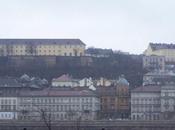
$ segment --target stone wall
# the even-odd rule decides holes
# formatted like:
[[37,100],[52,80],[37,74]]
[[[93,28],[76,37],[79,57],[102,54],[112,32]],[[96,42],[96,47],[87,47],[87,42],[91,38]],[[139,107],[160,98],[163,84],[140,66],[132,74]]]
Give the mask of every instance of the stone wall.
[[[163,121],[155,122],[133,122],[128,121],[116,122],[106,122],[102,121],[104,122],[57,122],[53,123],[52,128],[51,130],[103,130],[101,129],[108,130],[175,130],[175,123],[173,122],[167,122]],[[28,130],[49,130],[45,125],[43,122],[31,123],[33,122],[4,122],[6,123],[1,122],[0,125],[0,130],[22,130],[25,128]]]

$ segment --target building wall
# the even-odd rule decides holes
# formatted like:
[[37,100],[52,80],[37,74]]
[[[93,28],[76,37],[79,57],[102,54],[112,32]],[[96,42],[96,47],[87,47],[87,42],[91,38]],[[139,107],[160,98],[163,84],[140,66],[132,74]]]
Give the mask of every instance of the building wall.
[[98,90],[100,92],[101,98],[101,118],[109,119],[110,118],[121,118],[119,119],[129,118],[130,112],[130,97],[129,86],[125,85],[119,85],[118,83],[118,85],[107,87],[99,87],[101,90],[101,92]]
[[150,46],[150,44],[144,53],[146,56],[153,56],[151,55],[160,56],[165,56],[165,61],[168,62],[175,62],[175,49],[166,49],[152,50]]
[[7,119],[5,120],[13,119],[17,119],[17,113],[18,105],[17,98],[15,97],[0,97],[0,120]]
[[79,85],[78,82],[70,81],[66,81],[68,82],[64,81],[66,82],[62,81],[52,81],[52,86],[55,87],[77,87]]
[[128,117],[130,113],[130,99],[129,86],[125,85],[118,85],[117,88],[117,96],[118,94],[117,99],[117,109],[122,112],[121,113],[122,118]]
[[175,87],[172,85],[168,85],[170,86],[162,86],[161,91],[161,106],[162,118],[165,119],[175,119]]
[[56,44],[51,44],[47,43],[49,44],[27,44],[12,44],[8,45],[2,44],[0,46],[0,56],[22,56],[29,55],[46,56],[83,56],[85,51],[85,45],[78,45],[80,44],[74,45],[70,45],[64,44],[66,45]]
[[160,112],[161,112],[160,105],[161,107],[160,100],[160,93],[154,92],[131,92],[131,119],[134,120],[160,120],[160,115],[161,117]]
[[[52,118],[52,120],[76,120],[81,117],[82,120],[93,120],[97,118],[97,110],[98,112],[100,108],[99,107],[100,103],[99,98],[95,97],[22,97],[19,99],[20,103],[21,113],[19,113],[19,117],[17,118],[24,120],[39,120],[42,118],[39,112],[42,108],[47,114],[51,114]],[[27,111],[27,113],[22,113],[23,110]]]
[[79,86],[81,87],[85,87],[93,85],[93,82],[91,78],[85,78],[81,80],[79,80]]
[[164,71],[165,69],[165,57],[163,56],[143,56],[143,68],[144,68],[148,69],[152,71],[157,70]]

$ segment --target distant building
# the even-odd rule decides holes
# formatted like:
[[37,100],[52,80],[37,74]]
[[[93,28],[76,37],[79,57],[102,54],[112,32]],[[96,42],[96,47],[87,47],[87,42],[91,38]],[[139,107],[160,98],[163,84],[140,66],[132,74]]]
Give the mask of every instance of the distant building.
[[107,86],[105,87],[110,86],[113,84],[114,80],[109,80],[103,77],[102,76],[99,80],[95,80],[94,83],[95,86]]
[[154,56],[152,55],[157,56],[163,56],[165,57],[165,61],[168,62],[175,62],[175,44],[169,44],[161,43],[163,44],[159,43],[150,43],[147,49],[145,50],[144,55],[149,56]]
[[27,88],[23,88],[22,85],[23,84],[20,84],[17,80],[17,79],[9,77],[2,77],[4,78],[0,78],[0,120],[15,120],[19,117],[17,117],[18,113],[18,100],[17,96],[20,92],[23,89],[29,89]]
[[55,87],[75,87],[79,86],[79,84],[78,80],[73,79],[70,75],[66,74],[63,74],[63,75],[57,78],[54,78],[52,81],[52,86]]
[[165,57],[163,56],[143,56],[143,68],[148,70],[151,71],[164,71],[165,69]]
[[161,88],[161,108],[162,118],[166,120],[175,120],[175,85],[173,84],[169,85],[163,85]]
[[159,86],[145,86],[147,87],[142,86],[141,87],[135,88],[135,89],[131,91],[131,119],[134,120],[160,120],[161,118],[161,101],[160,103],[161,97],[160,95],[161,91],[161,87]]
[[174,77],[175,79],[175,73],[173,72],[167,72],[153,71],[155,72],[150,72],[146,73],[143,77],[143,84],[144,86],[149,85],[162,85],[172,83],[174,82],[175,83]]
[[85,50],[85,44],[79,39],[0,39],[0,56],[84,56]]
[[87,50],[86,48],[85,54],[86,52],[86,56],[99,57],[108,57],[113,54],[113,50],[112,49],[108,49],[94,48],[88,48]]
[[82,87],[86,87],[92,90],[96,90],[95,85],[94,87],[94,83],[92,79],[93,78],[84,78],[81,80],[79,80],[79,85],[77,86]]
[[84,78],[80,80],[79,81],[79,86],[82,87],[89,86],[93,85],[93,82],[92,78]]
[[15,97],[10,95],[9,93],[9,96],[4,97],[0,96],[0,120],[15,120],[19,117],[17,117],[18,113],[18,109],[17,111],[18,105],[18,101],[16,95]]
[[125,77],[120,77],[119,80],[117,80],[116,84],[114,84],[110,86],[107,87],[103,86],[98,86],[96,91],[99,95],[101,99],[101,113],[100,111],[101,118],[107,119],[111,119],[110,118],[114,119],[121,118],[119,119],[129,118],[130,112],[130,99],[129,84],[126,79],[123,78]]
[[42,120],[42,117],[40,113],[41,109],[46,115],[50,114],[51,118],[52,121],[59,120],[77,120],[81,118],[81,120],[93,120],[97,119],[97,116],[100,109],[100,101],[97,95],[93,92],[89,90],[60,90],[59,88],[55,88],[49,89],[51,88],[46,88],[46,89],[35,91],[31,91],[21,92],[20,96],[18,97],[19,99],[19,110],[18,119],[21,120]]

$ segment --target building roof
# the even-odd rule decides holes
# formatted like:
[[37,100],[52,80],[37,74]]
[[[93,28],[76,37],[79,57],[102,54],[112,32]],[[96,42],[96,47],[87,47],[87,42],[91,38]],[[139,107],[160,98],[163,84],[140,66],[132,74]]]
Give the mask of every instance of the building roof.
[[0,39],[0,44],[33,44],[31,45],[36,44],[55,44],[66,45],[64,44],[71,45],[86,45],[79,39]]
[[63,82],[72,81],[73,80],[72,77],[67,74],[64,74],[59,77],[52,80],[52,81]]
[[175,44],[170,43],[172,44],[160,43],[151,43],[149,44],[153,51],[154,50],[167,49],[175,49]]
[[119,85],[129,86],[129,82],[123,77],[125,76],[120,76],[117,82],[118,86]]
[[23,86],[19,83],[18,82],[16,79],[8,77],[2,77],[4,78],[0,78],[0,87],[21,87]]
[[44,88],[46,89],[38,90],[30,90],[23,92],[25,91],[21,91],[20,96],[25,97],[34,97],[32,96],[36,97],[34,96],[39,97],[86,97],[97,96],[93,91],[87,90],[63,90],[52,88]]
[[142,86],[138,87],[132,90],[131,92],[144,92],[142,93],[147,92],[151,92],[149,93],[154,92],[160,92],[161,91],[161,87],[159,86]]

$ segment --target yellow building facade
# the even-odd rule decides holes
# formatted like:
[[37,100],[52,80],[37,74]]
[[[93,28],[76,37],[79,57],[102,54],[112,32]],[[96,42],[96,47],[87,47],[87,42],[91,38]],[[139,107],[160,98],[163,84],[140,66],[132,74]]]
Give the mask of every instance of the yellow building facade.
[[85,53],[85,44],[79,39],[0,39],[0,56],[25,56],[29,55],[36,56],[83,56]]
[[175,61],[175,44],[162,44],[150,43],[147,49],[145,50],[144,55],[149,56],[165,56],[165,60],[168,61]]

